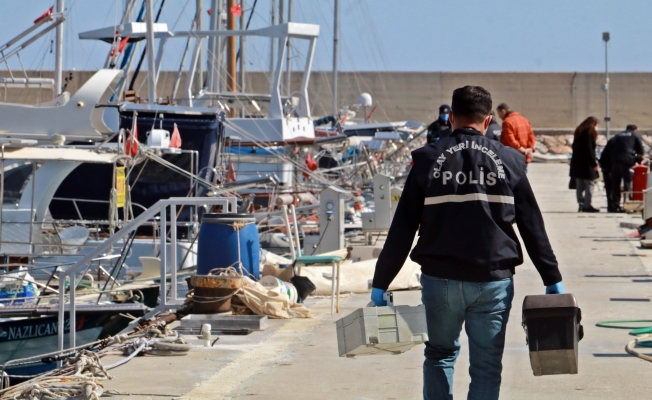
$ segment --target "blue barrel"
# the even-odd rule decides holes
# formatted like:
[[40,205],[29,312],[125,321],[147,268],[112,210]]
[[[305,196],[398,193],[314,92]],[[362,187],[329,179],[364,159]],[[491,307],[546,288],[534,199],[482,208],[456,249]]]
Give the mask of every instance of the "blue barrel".
[[[259,238],[254,216],[250,214],[237,214],[233,213],[219,214],[203,214],[198,238],[197,261],[197,275],[206,275],[215,268],[226,268],[232,266],[239,271],[238,262],[240,260],[246,276],[247,272],[258,280],[259,272],[260,249]],[[240,248],[240,254],[237,253]]]

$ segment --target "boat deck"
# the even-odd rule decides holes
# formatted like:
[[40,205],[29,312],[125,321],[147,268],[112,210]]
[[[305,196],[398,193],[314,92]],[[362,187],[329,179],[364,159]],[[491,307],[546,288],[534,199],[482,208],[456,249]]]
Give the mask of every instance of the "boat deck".
[[[31,304],[24,304],[26,305],[8,306],[0,307],[0,317],[6,318],[9,317],[32,316],[58,315],[58,305],[54,304],[41,304],[37,305]],[[144,312],[148,310],[142,303],[121,303],[119,304],[76,304],[75,310],[79,313],[106,312],[122,312],[126,313],[133,312]],[[67,303],[64,310],[68,311],[70,309]]]

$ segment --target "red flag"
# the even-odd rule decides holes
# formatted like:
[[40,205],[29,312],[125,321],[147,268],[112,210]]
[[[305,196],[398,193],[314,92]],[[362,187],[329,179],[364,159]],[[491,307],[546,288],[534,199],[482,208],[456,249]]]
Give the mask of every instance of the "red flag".
[[230,161],[228,166],[227,171],[224,177],[225,183],[235,182],[237,179],[236,173],[233,162],[231,161]]
[[125,47],[127,43],[130,38],[130,36],[128,36],[124,38],[120,41],[120,43],[118,47],[118,52],[121,53],[123,52],[124,48]]
[[234,14],[239,17],[242,15],[242,8],[240,3],[237,3],[237,4],[233,6],[230,8],[230,12]]
[[176,122],[174,125],[174,129],[171,137],[169,147],[172,148],[181,148],[182,141],[180,135]]
[[125,153],[133,157],[137,155],[139,146],[138,143],[138,134],[137,129],[136,116],[134,116],[134,120],[132,132],[129,135],[125,143]]
[[374,105],[374,106],[370,112],[366,117],[367,120],[369,120],[372,116],[374,113],[376,109],[377,105]]
[[129,35],[121,40],[117,48],[113,45],[110,53],[110,57],[114,57],[123,52],[124,48],[130,37]]
[[209,8],[207,11],[207,14],[210,16],[212,13],[212,9]]
[[[318,167],[318,166],[313,160],[312,156],[309,152],[308,154],[305,161],[307,169],[310,171],[315,171]],[[305,178],[309,178],[310,176],[308,172],[304,170],[303,174]]]
[[54,6],[51,6],[49,10],[44,13],[39,17],[32,22],[35,24],[36,24],[49,17],[52,15]]
[[315,171],[318,167],[318,166],[314,161],[311,154],[309,153],[306,158],[306,162],[307,168],[311,171]]

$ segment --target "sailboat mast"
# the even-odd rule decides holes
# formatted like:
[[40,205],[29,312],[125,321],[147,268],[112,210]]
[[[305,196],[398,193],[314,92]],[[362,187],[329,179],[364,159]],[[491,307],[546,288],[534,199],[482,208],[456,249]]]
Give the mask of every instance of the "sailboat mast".
[[[269,70],[268,75],[269,73],[270,91],[271,91],[273,87],[273,81],[272,77],[274,76],[275,54],[275,47],[276,39],[272,37],[270,40],[270,51]],[[272,0],[271,5],[271,17],[270,26],[276,25],[276,19],[275,17],[277,4],[277,0]]]
[[[64,25],[60,23],[56,28],[56,33],[55,64],[54,80],[55,90],[55,97],[61,94],[63,89],[63,69],[62,65],[63,53],[63,41]],[[56,5],[56,12],[63,15],[64,9],[64,0],[57,0]]]
[[[207,90],[211,92],[217,92],[217,69],[219,68],[218,45],[218,38],[213,36],[208,38],[207,61]],[[211,0],[210,17],[210,30],[214,31],[219,29],[220,7],[220,0]]]
[[[238,82],[241,92],[246,92],[245,81],[245,70],[246,66],[245,61],[245,37],[240,35],[239,40],[239,61]],[[243,10],[240,17],[240,30],[246,30],[245,19],[245,0],[241,0],[241,6]],[[241,110],[241,117],[245,117],[246,112],[246,108],[243,106]]]
[[148,78],[148,103],[153,105],[156,101],[156,71],[154,47],[154,27],[153,4],[153,0],[146,0],[146,16],[147,32],[146,36],[147,42],[147,46]]
[[[196,92],[199,93],[203,89],[204,85],[203,69],[202,60],[202,49],[204,48],[200,47],[197,64],[197,69],[195,81]],[[196,0],[195,30],[200,31],[203,29],[202,22],[202,0]],[[203,40],[198,38],[197,38],[197,40]]]
[[[290,38],[287,39],[286,60],[286,88],[288,96],[291,94],[291,86],[290,88],[291,80],[291,42]],[[292,22],[293,16],[293,0],[288,0],[288,14],[287,21],[288,23]]]
[[333,71],[332,84],[333,86],[332,90],[333,96],[333,111],[336,118],[338,114],[338,62],[339,28],[339,0],[334,0],[334,26],[333,49]]
[[[237,92],[236,46],[236,36],[229,36],[227,44],[227,56],[228,60],[227,69],[227,92]],[[227,12],[228,18],[227,17],[228,30],[232,31],[236,30],[236,16],[232,9],[236,4],[236,0],[228,0]],[[232,118],[236,116],[236,108],[231,106],[231,116]]]
[[[279,20],[279,24],[284,24],[285,22],[284,4],[284,0],[279,0],[279,6],[278,10]],[[283,86],[283,82],[281,78],[279,87],[282,96],[285,92]],[[283,77],[283,72],[282,67],[279,71],[280,76]],[[279,43],[279,47],[281,45],[280,41]]]

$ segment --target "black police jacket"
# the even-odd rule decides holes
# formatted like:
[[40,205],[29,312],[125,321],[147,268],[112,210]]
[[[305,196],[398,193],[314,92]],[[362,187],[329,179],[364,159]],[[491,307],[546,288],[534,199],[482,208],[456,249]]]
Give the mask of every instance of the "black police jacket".
[[616,139],[616,135],[608,140],[604,148],[601,153],[599,160],[600,168],[604,171],[608,172],[611,168],[611,156],[614,140]]
[[611,163],[620,163],[632,166],[637,162],[638,156],[642,156],[644,152],[642,142],[642,140],[637,133],[627,130],[616,135],[614,138],[613,144],[610,150],[611,159]]
[[456,129],[451,136],[412,152],[414,165],[409,174],[384,246],[377,262],[373,283],[374,288],[387,289],[400,270],[412,246],[415,233],[419,234],[418,242],[410,255],[411,259],[420,265],[424,274],[437,278],[477,282],[495,281],[511,277],[515,272],[515,267],[523,263],[523,253],[513,226],[515,221],[528,253],[546,286],[561,282],[557,261],[546,233],[542,216],[526,175],[525,159],[518,151],[487,138],[474,129]]
[[442,139],[442,138],[447,137],[452,133],[451,126],[449,121],[444,121],[438,118],[438,119],[429,125],[427,129],[427,143],[432,143]]

